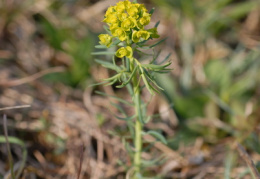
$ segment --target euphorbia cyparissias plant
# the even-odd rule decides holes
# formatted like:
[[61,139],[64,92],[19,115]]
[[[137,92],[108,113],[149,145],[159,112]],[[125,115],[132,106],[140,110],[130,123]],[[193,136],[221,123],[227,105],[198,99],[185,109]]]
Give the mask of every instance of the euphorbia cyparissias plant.
[[[118,2],[115,6],[110,6],[106,11],[103,22],[107,23],[108,27],[105,28],[108,34],[100,34],[99,37],[101,45],[95,46],[98,48],[105,48],[116,47],[118,48],[116,52],[111,54],[122,60],[121,66],[116,64],[114,56],[112,63],[101,60],[95,60],[103,66],[117,72],[114,76],[103,80],[108,85],[112,85],[117,82],[121,82],[121,84],[115,87],[121,88],[126,86],[130,95],[132,96],[133,103],[132,104],[135,108],[135,114],[132,116],[118,119],[128,121],[128,124],[135,124],[128,127],[133,128],[134,132],[133,141],[134,139],[134,146],[132,162],[133,166],[132,170],[134,174],[134,178],[140,178],[142,165],[141,155],[142,151],[142,134],[148,134],[152,135],[164,143],[166,143],[164,137],[155,131],[150,131],[144,132],[143,127],[149,120],[150,118],[146,116],[144,103],[141,99],[141,90],[143,89],[142,84],[146,87],[151,94],[163,89],[155,82],[154,73],[164,73],[170,70],[168,67],[171,63],[167,62],[163,65],[159,65],[155,63],[157,55],[155,53],[151,55],[151,59],[149,64],[143,64],[133,56],[134,52],[145,54],[142,50],[148,49],[152,49],[157,45],[163,41],[162,40],[152,45],[147,44],[148,41],[159,37],[157,30],[158,22],[153,28],[147,29],[145,28],[150,22],[153,9],[149,12],[144,5],[136,2],[132,2],[128,0]],[[101,54],[109,55],[111,52],[104,51],[93,53],[95,55],[103,55]],[[167,61],[169,57],[168,55],[163,62]]]

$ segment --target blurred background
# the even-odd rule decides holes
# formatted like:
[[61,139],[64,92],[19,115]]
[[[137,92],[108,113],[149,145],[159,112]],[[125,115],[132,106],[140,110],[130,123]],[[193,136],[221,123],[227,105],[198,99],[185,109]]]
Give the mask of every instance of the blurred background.
[[[8,178],[10,171],[8,152],[3,135],[4,123],[2,119],[3,114],[7,115],[8,135],[20,141],[10,140],[15,172],[22,168],[20,177],[28,179],[42,178],[47,179],[76,178],[79,172],[84,179],[120,179],[125,177],[131,163],[124,146],[124,141],[132,142],[127,138],[129,132],[125,122],[114,117],[120,115],[119,106],[131,112],[131,110],[112,98],[95,93],[96,90],[115,96],[127,98],[125,89],[117,89],[113,86],[88,86],[110,76],[113,72],[106,69],[95,63],[94,58],[111,61],[111,56],[92,57],[91,53],[98,50],[94,48],[98,43],[98,34],[104,33],[102,20],[106,9],[119,1],[112,0],[0,0],[0,126],[0,178]],[[252,173],[237,150],[236,143],[243,145],[255,164],[256,168],[260,167],[260,58],[260,0],[255,0],[139,0],[138,3],[144,3],[148,10],[156,7],[151,22],[152,27],[160,20],[159,30],[160,40],[167,37],[166,41],[154,50],[159,52],[158,61],[161,61],[170,55],[173,70],[169,74],[156,76],[157,81],[165,90],[151,99],[146,113],[153,117],[146,127],[162,133],[168,141],[167,146],[158,142],[150,136],[146,136],[145,140],[154,142],[153,146],[146,144],[143,159],[149,161],[157,156],[161,157],[148,163],[149,167],[145,172],[145,176],[155,178],[155,174],[162,178],[253,178]],[[29,104],[31,106],[27,108],[5,110],[2,108]],[[149,92],[143,91],[143,99],[148,102],[150,98]]]

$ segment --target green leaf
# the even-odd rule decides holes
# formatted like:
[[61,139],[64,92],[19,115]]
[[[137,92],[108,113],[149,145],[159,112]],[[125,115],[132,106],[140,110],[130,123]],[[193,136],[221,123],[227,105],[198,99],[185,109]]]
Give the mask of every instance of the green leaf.
[[[146,87],[150,93],[150,94],[154,95],[154,91],[158,91],[157,90],[152,87],[147,80],[144,74],[141,74],[141,76]],[[158,93],[159,93],[160,92],[158,92]]]
[[152,83],[159,89],[163,91],[164,89],[159,86],[156,82],[154,78],[151,76],[150,77],[149,71],[148,73],[145,69],[145,74]]
[[171,53],[169,53],[165,58],[164,60],[159,63],[159,65],[163,64],[164,63],[168,60],[171,55]]
[[108,34],[112,34],[111,33],[109,29],[105,24],[103,27]]
[[128,102],[128,101],[122,99],[112,95],[109,95],[100,91],[95,91],[95,93],[100,95],[108,97],[113,98],[117,100],[118,100],[118,101],[130,106],[133,106],[133,104]]
[[124,115],[127,116],[127,115],[124,110],[121,106],[115,103],[113,103],[111,102],[112,105],[116,107],[119,111],[120,112]]
[[148,167],[152,167],[153,166],[158,165],[159,162],[160,164],[165,156],[164,155],[160,155],[162,156],[156,158],[152,160],[146,160],[142,159],[142,166]]
[[109,82],[106,84],[105,85],[105,86],[109,86],[112,85],[118,81],[118,79],[113,79],[115,80],[111,80],[111,82]]
[[117,40],[113,41],[112,45],[117,45],[121,42],[118,38]]
[[102,65],[103,67],[111,69],[117,71],[117,72],[121,70],[120,67],[119,67],[116,65],[115,64],[104,61],[103,60],[95,59],[95,63],[96,62]]
[[114,55],[115,53],[116,52],[105,51],[101,51],[99,52],[92,52],[91,55]]
[[133,119],[137,116],[135,115],[127,117],[122,117],[116,116],[117,119],[127,121],[128,121]]
[[161,65],[149,64],[142,64],[141,66],[150,70],[154,71],[158,71],[163,70],[170,65],[171,65],[171,62],[166,63],[165,65]]
[[150,47],[151,48],[156,46],[160,44],[166,40],[168,38],[165,38],[161,40],[154,44],[148,47]]
[[150,63],[151,64],[157,64],[155,63],[160,54],[161,54],[162,50],[158,50],[160,51],[155,55],[154,48],[153,50],[154,54],[153,59]]
[[131,80],[134,76],[136,72],[136,71],[138,68],[138,66],[136,66],[133,71],[131,75],[128,80],[124,82],[120,85],[116,86],[117,88],[121,88],[127,85]]
[[143,55],[149,56],[153,56],[153,54],[149,54],[144,52],[137,49],[136,50],[136,51]]
[[109,78],[104,79],[102,80],[107,81],[118,80],[120,78],[121,74],[119,73]]
[[139,48],[146,49],[150,49],[160,44],[166,40],[168,38],[165,38],[161,40],[152,45],[148,45],[146,43],[144,46],[144,44],[146,41],[142,43],[140,42],[136,44]]
[[173,70],[174,69],[165,69],[162,71],[154,71],[154,73],[162,74],[166,74]]
[[153,130],[147,132],[144,134],[148,134],[153,136],[163,143],[163,144],[167,144],[167,142],[164,136],[158,132],[156,131],[151,131]]
[[144,120],[144,123],[148,123],[152,118],[153,117],[149,116],[145,118],[147,119]]
[[130,155],[131,156],[135,155],[134,154],[133,150],[132,149],[130,144],[128,144],[130,143],[126,141],[124,137],[122,142],[125,147],[127,151]]
[[159,20],[155,25],[156,28],[159,26],[160,22]]
[[96,45],[95,48],[102,49],[106,49],[108,47],[104,45]]
[[149,15],[150,13],[152,15],[154,12],[155,8],[153,8],[149,11]]
[[108,81],[103,81],[101,82],[92,84],[87,87],[99,86],[98,85],[106,84],[107,82]]

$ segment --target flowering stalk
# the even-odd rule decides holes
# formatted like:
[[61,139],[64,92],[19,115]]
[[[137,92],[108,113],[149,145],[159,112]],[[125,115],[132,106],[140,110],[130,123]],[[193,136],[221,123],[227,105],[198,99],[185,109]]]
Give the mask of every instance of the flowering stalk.
[[[143,64],[134,57],[133,55],[135,51],[143,53],[142,50],[147,49],[152,49],[157,45],[163,41],[162,40],[152,45],[148,45],[147,41],[151,39],[158,38],[157,27],[159,23],[158,22],[154,28],[145,29],[145,26],[149,24],[153,10],[153,8],[149,13],[143,4],[135,3],[127,0],[118,2],[115,6],[110,6],[107,10],[103,22],[107,23],[108,27],[106,27],[108,34],[99,34],[100,44],[95,48],[103,48],[118,47],[118,49],[114,55],[118,58],[122,60],[122,65],[117,65],[113,57],[113,63],[101,60],[95,60],[105,67],[113,70],[117,72],[117,74],[107,79],[104,79],[104,83],[111,85],[115,84],[116,82],[120,82],[122,84],[115,87],[121,88],[127,86],[133,89],[129,91],[132,97],[135,108],[135,115],[130,117],[120,118],[119,119],[127,121],[135,119],[134,121],[135,125],[134,130],[135,131],[134,138],[134,154],[133,163],[135,171],[135,178],[139,178],[141,175],[142,159],[141,161],[142,145],[142,135],[145,134],[142,126],[149,121],[144,112],[144,108],[141,99],[141,90],[143,89],[139,84],[143,84],[151,94],[153,94],[161,89],[154,79],[154,73],[162,73],[167,72],[171,69],[166,68],[172,63],[168,62],[163,65],[159,65],[155,64],[156,57],[155,53],[149,64]],[[145,133],[154,136],[165,143],[166,140],[160,134],[155,131],[149,131]],[[112,52],[102,51],[104,52],[98,52],[92,54],[94,55],[99,55],[103,54],[108,55]],[[163,61],[167,61],[168,57]]]

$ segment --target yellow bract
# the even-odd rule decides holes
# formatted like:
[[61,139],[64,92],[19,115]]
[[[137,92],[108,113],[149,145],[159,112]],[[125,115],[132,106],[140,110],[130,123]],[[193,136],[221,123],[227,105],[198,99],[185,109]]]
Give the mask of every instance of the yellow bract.
[[118,21],[116,13],[112,12],[113,13],[108,14],[104,20],[104,22],[112,24],[114,23],[118,23],[116,22]]
[[123,28],[119,27],[117,28],[115,28],[111,30],[112,35],[115,36],[119,38],[119,40],[123,41],[126,40],[127,36],[126,37],[126,33]]
[[130,17],[126,19],[121,23],[121,27],[126,31],[130,31],[130,29],[134,28],[136,25],[136,19],[135,19],[131,17]]
[[138,12],[139,12],[137,7],[134,5],[131,6],[131,7],[127,9],[127,13],[132,17],[136,18],[136,20],[139,16],[138,17]]
[[125,47],[122,47],[117,50],[116,55],[118,58],[122,58],[126,56],[126,57],[131,58],[132,58],[133,54],[133,51],[131,47],[129,46]]
[[128,14],[123,12],[124,13],[121,13],[117,14],[117,16],[119,20],[120,21],[121,21],[125,20],[128,16]]
[[108,48],[112,43],[112,37],[107,34],[101,34],[98,36],[100,40],[99,44],[100,43],[102,45],[106,45]]
[[107,16],[112,13],[115,12],[113,5],[112,7],[110,6],[107,10],[105,16]]
[[148,31],[142,30],[138,30],[140,31],[134,31],[132,37],[133,42],[137,43],[138,41],[139,43],[140,39],[142,39],[146,40],[150,37],[150,33]]
[[126,8],[125,7],[125,3],[122,1],[120,1],[120,3],[119,1],[115,7],[115,9],[118,13],[122,13]]
[[148,25],[150,22],[150,14],[148,13],[143,13],[143,15],[139,20],[138,22],[143,26]]

